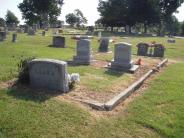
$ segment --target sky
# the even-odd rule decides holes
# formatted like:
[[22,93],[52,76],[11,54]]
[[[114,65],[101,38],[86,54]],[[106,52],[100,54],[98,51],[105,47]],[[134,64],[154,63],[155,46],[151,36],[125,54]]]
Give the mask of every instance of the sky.
[[[75,9],[79,9],[83,12],[84,16],[88,19],[88,25],[94,25],[94,22],[100,17],[98,12],[97,9],[98,4],[99,0],[64,0],[64,4],[65,3],[62,7],[61,16],[58,18],[61,20],[65,20],[65,15],[69,13],[72,13]],[[5,17],[7,10],[9,10],[13,12],[18,17],[21,24],[25,23],[24,22],[22,19],[21,13],[17,7],[17,5],[23,1],[24,0],[0,0],[0,17]],[[179,21],[184,21],[184,4],[182,4],[182,6],[178,9],[179,13],[175,14]]]

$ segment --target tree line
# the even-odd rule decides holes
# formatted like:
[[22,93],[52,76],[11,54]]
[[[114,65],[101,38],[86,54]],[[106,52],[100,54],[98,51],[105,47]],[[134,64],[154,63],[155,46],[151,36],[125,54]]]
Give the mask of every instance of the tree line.
[[95,23],[100,24],[101,24],[107,27],[111,27],[113,31],[113,27],[124,27],[127,29],[127,25],[129,29],[127,30],[130,34],[131,32],[131,28],[137,24],[143,24],[144,26],[144,33],[147,33],[147,28],[150,26],[156,26],[158,29],[158,34],[161,34],[163,30],[163,27],[167,27],[167,29],[169,25],[173,25],[177,20],[173,15],[174,12],[176,12],[177,8],[180,7],[184,0],[100,0],[99,2],[98,9],[99,13],[100,11],[101,18]]
[[[177,19],[172,13],[177,12],[177,8],[180,7],[184,0],[99,0],[98,10],[101,16],[99,20],[96,21],[96,24],[101,24],[105,27],[111,27],[111,31],[115,27],[124,27],[126,32],[132,33],[132,28],[140,24],[144,26],[144,33],[147,33],[147,30],[152,27],[157,29],[159,36],[166,31],[169,33],[177,33],[180,31],[184,36],[184,23],[179,23]],[[22,18],[24,19],[26,24],[31,25],[39,23],[42,26],[46,24],[51,24],[58,21],[58,17],[61,13],[61,10],[65,0],[23,0],[18,6],[22,14]],[[66,22],[72,26],[80,27],[79,26],[87,23],[87,20],[79,9],[77,9],[72,13],[66,14]],[[0,26],[6,23],[7,25],[14,24],[18,24],[18,18],[10,11],[8,11],[4,21],[4,19],[0,17]]]

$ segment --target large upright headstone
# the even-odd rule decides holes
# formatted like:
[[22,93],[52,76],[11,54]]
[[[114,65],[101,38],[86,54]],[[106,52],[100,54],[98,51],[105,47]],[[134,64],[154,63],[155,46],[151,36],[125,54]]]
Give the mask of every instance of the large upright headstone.
[[122,71],[126,71],[130,70],[133,66],[133,62],[131,58],[131,44],[122,42],[120,43],[115,44],[115,50],[114,57],[114,61],[111,62],[111,66],[110,68],[115,70]]
[[101,38],[100,42],[99,51],[100,52],[109,52],[109,38]]
[[137,55],[140,56],[147,56],[148,54],[148,52],[149,44],[145,43],[140,43],[136,46],[138,47]]
[[53,39],[53,46],[56,47],[66,48],[65,41],[65,37],[59,36],[54,36]]
[[74,56],[73,61],[74,59],[74,63],[84,65],[88,65],[90,64],[92,59],[91,48],[90,40],[82,39],[78,41],[77,44],[77,54],[78,55]]
[[68,75],[67,68],[67,63],[63,61],[47,59],[34,59],[36,60],[32,60],[29,64],[29,72],[30,82],[31,86],[36,88],[52,90],[56,91],[67,92],[69,91]]

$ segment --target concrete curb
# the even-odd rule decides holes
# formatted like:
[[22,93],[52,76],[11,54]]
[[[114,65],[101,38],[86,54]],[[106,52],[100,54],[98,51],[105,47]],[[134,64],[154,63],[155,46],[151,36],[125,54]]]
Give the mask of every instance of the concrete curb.
[[[100,103],[95,101],[89,100],[82,101],[81,99],[81,102],[86,104],[90,106],[94,109],[102,111],[110,111],[114,109],[119,103],[123,101],[127,98],[136,90],[143,84],[143,82],[153,74],[157,71],[155,69],[152,69],[149,71],[137,81],[135,82],[126,89],[119,94],[117,95],[109,101],[105,103]],[[158,70],[165,65],[168,61],[168,59],[165,59],[159,63],[156,67],[157,70]]]

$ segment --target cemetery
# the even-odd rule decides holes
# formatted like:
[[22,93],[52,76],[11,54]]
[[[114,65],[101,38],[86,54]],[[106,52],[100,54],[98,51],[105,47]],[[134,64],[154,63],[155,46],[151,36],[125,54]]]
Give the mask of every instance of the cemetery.
[[[67,19],[71,16],[83,16],[81,10],[77,9],[72,13],[66,16],[67,26],[64,22],[58,20],[53,23],[46,21],[44,14],[39,17],[40,22],[28,22],[23,25],[18,25],[18,21],[12,24],[0,25],[0,131],[0,138],[9,137],[28,137],[32,138],[43,137],[93,137],[97,138],[112,137],[183,137],[183,111],[184,89],[183,85],[184,79],[184,37],[164,34],[152,34],[150,30],[154,30],[155,28],[148,27],[149,33],[137,32],[146,27],[141,25],[141,29],[137,29],[139,25],[132,27],[132,32],[130,26],[119,27],[121,22],[112,27],[115,23],[109,24],[104,24],[96,24],[93,26],[85,26],[86,19],[83,17],[83,24],[71,24]],[[24,7],[20,4],[18,6],[24,16],[28,16],[23,12]],[[64,1],[59,1],[59,7],[60,11]],[[8,10],[6,14],[12,14]],[[49,14],[48,19],[53,18]],[[164,29],[168,29],[166,25]]]

